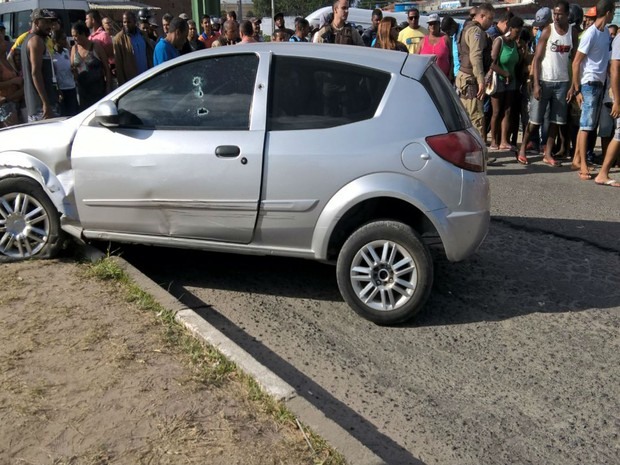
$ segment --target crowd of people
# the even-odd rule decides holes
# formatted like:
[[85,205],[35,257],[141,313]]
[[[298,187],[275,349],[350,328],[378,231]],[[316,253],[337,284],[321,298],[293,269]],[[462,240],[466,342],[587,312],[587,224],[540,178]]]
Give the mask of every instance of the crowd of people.
[[[435,56],[437,65],[452,84],[473,124],[485,141],[489,141],[489,163],[494,163],[494,151],[512,151],[518,163],[529,165],[528,154],[542,154],[542,163],[559,168],[562,159],[572,159],[571,166],[583,180],[592,179],[591,165],[596,162],[593,149],[599,135],[602,143],[602,165],[595,179],[597,184],[620,188],[620,183],[608,177],[620,149],[620,42],[615,39],[618,27],[611,24],[615,10],[614,0],[601,0],[585,14],[578,5],[558,0],[553,8],[540,8],[531,26],[508,10],[496,19],[494,6],[488,2],[471,8],[468,20],[461,22],[449,16],[428,15],[426,28],[420,25],[420,12],[415,8],[409,9],[406,24],[400,24],[388,13],[378,9],[372,11],[370,27],[363,31],[348,23],[349,0],[335,0],[331,13],[322,16],[319,27],[312,31],[307,19],[296,17],[294,29],[287,29],[283,13],[275,14],[272,41],[328,43],[362,46]],[[11,45],[5,39],[0,46],[0,121],[4,126],[20,122],[20,106],[24,108],[28,122],[61,115],[71,116],[102,98],[111,90],[152,67],[186,53],[208,48],[265,41],[259,18],[238,21],[234,11],[230,11],[225,19],[204,15],[198,23],[184,14],[174,17],[166,13],[161,20],[162,35],[158,36],[159,27],[147,10],[124,12],[121,31],[114,33],[111,18],[102,18],[97,10],[87,11],[85,20],[71,25],[72,46],[68,42],[54,12],[37,8],[31,15],[32,27]],[[520,132],[524,135],[519,148],[517,139]]]

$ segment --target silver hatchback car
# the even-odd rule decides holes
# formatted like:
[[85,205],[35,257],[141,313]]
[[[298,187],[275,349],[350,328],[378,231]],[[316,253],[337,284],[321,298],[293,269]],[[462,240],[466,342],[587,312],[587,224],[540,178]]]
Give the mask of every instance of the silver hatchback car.
[[256,44],[226,47],[186,55],[152,69],[114,91],[102,101],[74,117],[0,130],[0,253],[13,258],[51,257],[62,247],[66,233],[81,238],[251,254],[290,256],[336,263],[338,284],[344,299],[360,315],[379,324],[394,324],[410,318],[422,308],[432,287],[434,269],[428,245],[441,244],[449,261],[459,261],[474,253],[486,235],[489,221],[489,186],[486,174],[484,143],[476,133],[450,85],[434,63],[434,58],[360,47],[306,44]]

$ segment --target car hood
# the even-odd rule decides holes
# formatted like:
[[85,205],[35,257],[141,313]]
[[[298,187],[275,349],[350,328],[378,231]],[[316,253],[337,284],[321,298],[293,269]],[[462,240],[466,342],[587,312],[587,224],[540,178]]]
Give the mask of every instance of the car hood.
[[70,146],[81,119],[71,118],[57,118],[6,128],[0,131],[0,166],[9,154],[23,154],[37,158],[50,167],[68,158]]

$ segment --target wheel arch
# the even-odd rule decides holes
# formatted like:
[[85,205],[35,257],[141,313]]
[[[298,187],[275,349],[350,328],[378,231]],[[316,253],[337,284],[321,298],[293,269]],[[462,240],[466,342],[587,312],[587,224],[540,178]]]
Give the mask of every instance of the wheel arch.
[[326,205],[318,219],[312,242],[315,258],[324,261],[333,261],[347,238],[355,229],[372,220],[383,219],[391,219],[400,221],[414,228],[421,235],[430,233],[441,236],[440,224],[433,218],[432,211],[446,208],[445,203],[420,181],[409,176],[390,173],[376,173],[353,181],[338,191]]
[[28,178],[38,183],[57,209],[60,214],[75,217],[75,209],[73,205],[65,200],[73,190],[73,175],[70,169],[62,173],[61,177],[57,176],[51,169],[40,160],[30,155],[19,152],[3,152],[0,164],[0,180],[11,178]]

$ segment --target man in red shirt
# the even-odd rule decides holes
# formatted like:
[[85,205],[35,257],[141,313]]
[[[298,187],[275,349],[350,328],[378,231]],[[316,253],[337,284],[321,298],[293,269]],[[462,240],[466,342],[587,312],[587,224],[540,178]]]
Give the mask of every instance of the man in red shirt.
[[90,10],[86,12],[85,24],[90,29],[91,33],[88,40],[92,41],[99,42],[107,55],[109,64],[112,70],[114,67],[114,52],[112,38],[108,32],[106,32],[102,26],[102,19],[98,10]]

